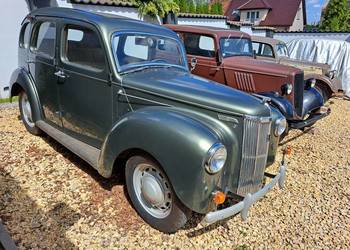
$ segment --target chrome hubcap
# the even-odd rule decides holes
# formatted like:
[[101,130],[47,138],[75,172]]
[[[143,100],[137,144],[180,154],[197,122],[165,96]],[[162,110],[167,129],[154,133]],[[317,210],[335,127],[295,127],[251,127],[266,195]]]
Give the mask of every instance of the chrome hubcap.
[[171,191],[170,186],[164,174],[157,168],[153,166],[146,164],[139,164],[135,169],[133,176],[133,187],[135,191],[137,197],[140,203],[144,209],[154,217],[159,218],[164,218],[170,214],[172,202]]
[[24,93],[21,99],[21,104],[20,104],[22,109],[23,115],[23,117],[28,126],[32,127],[36,126],[35,125],[32,119],[32,112],[29,100],[27,94]]

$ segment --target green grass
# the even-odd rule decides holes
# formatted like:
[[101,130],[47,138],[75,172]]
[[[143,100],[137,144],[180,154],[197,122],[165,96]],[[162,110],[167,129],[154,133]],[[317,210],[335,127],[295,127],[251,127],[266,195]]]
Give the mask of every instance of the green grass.
[[[3,98],[5,99],[0,99],[0,104],[3,103],[9,103],[10,102],[10,98]],[[12,98],[12,102],[17,102],[18,101],[18,97],[17,96]]]
[[250,248],[246,245],[245,244],[240,246],[239,246],[234,249],[236,250],[249,250]]

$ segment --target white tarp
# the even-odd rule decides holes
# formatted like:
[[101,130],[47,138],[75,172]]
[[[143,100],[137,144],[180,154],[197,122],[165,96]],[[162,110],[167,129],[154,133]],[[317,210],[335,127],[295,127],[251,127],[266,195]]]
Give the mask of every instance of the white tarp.
[[347,96],[350,96],[350,43],[345,41],[329,40],[307,39],[298,39],[290,41],[287,45],[290,53],[290,57],[295,59],[308,61],[320,63],[326,63],[331,66],[331,69],[337,71],[337,76],[342,82],[342,88],[345,92]]

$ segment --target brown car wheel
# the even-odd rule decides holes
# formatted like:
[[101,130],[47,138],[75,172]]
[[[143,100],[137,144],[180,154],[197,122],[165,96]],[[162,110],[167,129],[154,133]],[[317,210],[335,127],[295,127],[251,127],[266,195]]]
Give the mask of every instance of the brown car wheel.
[[35,135],[40,135],[42,132],[35,124],[32,117],[32,107],[26,92],[22,91],[19,95],[19,108],[22,121],[24,124],[27,130],[28,131],[32,134]]
[[141,217],[150,225],[157,230],[167,233],[174,233],[185,225],[191,216],[191,210],[184,206],[177,197],[173,189],[169,180],[158,163],[157,163],[148,157],[140,156],[133,156],[127,161],[125,173],[126,175],[126,183],[129,196],[135,208]]

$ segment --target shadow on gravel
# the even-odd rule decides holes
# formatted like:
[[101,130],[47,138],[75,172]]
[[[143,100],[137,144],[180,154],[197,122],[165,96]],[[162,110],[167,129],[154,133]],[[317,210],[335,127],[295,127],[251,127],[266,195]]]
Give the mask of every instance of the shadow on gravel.
[[[88,216],[92,217],[92,222],[93,226],[96,222],[105,220],[107,224],[115,224],[128,230],[139,230],[141,223],[143,223],[142,219],[138,216],[132,205],[132,203],[128,195],[125,183],[124,171],[114,172],[112,177],[107,179],[102,176],[91,166],[86,162],[53,139],[47,135],[43,135],[42,137],[44,141],[50,145],[56,152],[64,157],[68,161],[85,173],[93,180],[88,188],[92,192],[91,203],[88,207],[81,206],[80,208],[84,216]],[[97,212],[102,208],[108,209],[113,207],[114,213],[112,215],[108,214],[104,214]],[[109,199],[113,202],[105,206],[104,202]]]
[[287,140],[283,140],[280,144],[279,142],[279,146],[283,146],[287,144],[292,141],[293,141],[302,136],[306,133],[310,132],[310,131],[315,128],[312,127],[308,127],[310,128],[306,128],[305,130],[302,130],[304,131],[300,130],[301,131],[303,132]]
[[80,214],[74,211],[64,203],[53,204],[50,210],[46,212],[37,206],[34,200],[31,199],[24,190],[20,187],[19,183],[8,174],[2,170],[2,167],[0,163],[0,181],[1,185],[0,190],[0,216],[3,223],[7,228],[16,245],[26,249],[77,249],[73,243],[68,240],[65,236],[66,231],[75,223],[79,220]]

